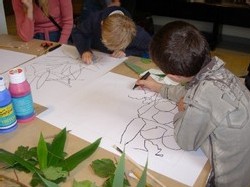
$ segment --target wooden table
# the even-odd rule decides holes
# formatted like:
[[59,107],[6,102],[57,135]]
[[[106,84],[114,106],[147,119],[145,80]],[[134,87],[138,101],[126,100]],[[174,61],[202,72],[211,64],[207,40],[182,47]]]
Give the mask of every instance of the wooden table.
[[[41,132],[49,141],[49,137],[50,137],[58,133],[60,129],[46,122],[39,119],[40,118],[36,118],[33,121],[26,124],[20,124],[16,130],[10,133],[0,135],[0,147],[11,152],[15,151],[19,145],[32,147],[37,145],[38,140]],[[118,160],[119,157],[108,151],[101,148],[97,148],[99,149],[89,158],[76,167],[70,174],[65,183],[59,185],[63,187],[71,187],[74,179],[78,181],[89,180],[95,182],[99,187],[103,182],[105,180],[95,175],[90,167],[90,164],[93,160],[105,158],[109,158],[113,160]],[[4,35],[0,35],[0,46],[8,45],[17,46],[22,46],[18,48],[6,47],[0,47],[1,48],[6,49],[37,55],[41,54],[40,48],[41,40],[33,40],[29,42],[23,42],[16,36]],[[67,137],[66,149],[65,151],[70,155],[87,146],[90,143],[69,133]],[[181,187],[186,186],[179,182],[157,173],[153,171],[150,171],[157,179],[167,186],[176,187]],[[194,186],[195,187],[200,187],[205,186],[206,179],[210,170],[210,166],[208,162],[207,162],[199,176]],[[138,75],[128,68],[123,63],[112,70],[112,72],[118,73],[124,75],[136,78],[138,78]],[[152,63],[142,63],[141,58],[135,57],[129,57],[129,61],[134,63],[144,68],[151,68],[156,66]],[[31,174],[26,174],[23,172],[17,172],[17,174],[19,181],[27,185],[31,178]],[[16,180],[16,177],[13,170],[8,170],[0,169],[0,175],[3,174]],[[139,170],[128,160],[126,160],[126,170]],[[46,109],[42,106],[36,105],[36,112],[39,113]],[[148,182],[152,184],[155,187],[160,186],[157,184],[148,177]],[[137,182],[133,179],[129,179],[132,186],[136,186]],[[28,46],[30,48],[22,47],[24,46]],[[0,187],[1,185],[1,177],[0,179]]]

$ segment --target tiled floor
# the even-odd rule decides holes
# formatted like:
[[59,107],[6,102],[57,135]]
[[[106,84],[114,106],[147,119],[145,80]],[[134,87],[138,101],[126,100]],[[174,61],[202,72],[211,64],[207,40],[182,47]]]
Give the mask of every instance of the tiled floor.
[[[218,47],[213,51],[212,50],[212,55],[215,55],[222,59],[226,62],[226,66],[227,68],[238,76],[242,76],[247,74],[247,69],[248,65],[250,62],[250,43],[244,42],[246,43],[238,42],[232,42],[224,41],[219,43]],[[15,19],[14,15],[11,15],[6,17],[7,23],[8,33],[12,35],[16,35],[16,30]]]

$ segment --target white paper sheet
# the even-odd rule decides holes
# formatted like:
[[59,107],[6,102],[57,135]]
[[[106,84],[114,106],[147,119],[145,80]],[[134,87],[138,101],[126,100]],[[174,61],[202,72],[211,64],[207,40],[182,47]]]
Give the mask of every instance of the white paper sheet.
[[20,67],[25,68],[27,78],[31,85],[33,100],[37,103],[47,107],[49,109],[37,116],[45,121],[62,129],[65,127],[75,135],[90,142],[102,137],[101,147],[118,154],[112,145],[126,146],[126,154],[143,166],[144,166],[148,156],[149,168],[159,173],[174,179],[187,185],[192,186],[196,180],[207,160],[203,153],[199,150],[196,152],[186,152],[181,150],[176,143],[173,137],[173,131],[172,120],[175,113],[177,113],[175,104],[167,100],[163,99],[156,94],[145,90],[131,90],[135,83],[135,79],[113,73],[106,73],[126,59],[115,59],[104,53],[94,52],[95,58],[95,62],[91,65],[85,65],[79,60],[79,56],[75,48],[71,46],[63,46],[55,50],[28,62]]
[[35,57],[37,56],[33,55],[17,52],[12,51],[8,50],[0,49],[0,74],[4,73],[12,68],[16,67]]
[[177,112],[176,105],[154,93],[146,90],[131,90],[136,80],[128,77],[112,73],[108,73],[92,82],[92,83],[78,89],[78,91],[73,93],[67,97],[60,97],[60,107],[55,110],[52,109],[39,115],[39,118],[55,125],[60,128],[66,128],[79,137],[88,141],[93,142],[98,138],[102,137],[101,147],[113,152],[118,153],[113,149],[113,145],[122,145],[126,144],[126,153],[138,163],[144,166],[148,156],[148,167],[153,170],[187,185],[192,186],[196,180],[207,160],[203,153],[199,150],[195,152],[187,152],[180,149],[173,138],[173,129],[172,120],[175,113]]
[[103,75],[108,72],[116,66],[123,62],[127,58],[114,58],[107,54],[95,51],[94,52],[94,63],[90,65],[84,64],[81,60],[79,54],[74,46],[66,45],[62,45],[61,47],[53,51],[41,56],[34,59],[20,66],[24,68],[26,77],[31,86],[32,90],[32,94],[34,102],[55,110],[60,107],[60,102],[65,98],[70,97],[74,93],[80,90],[85,87],[85,85],[90,83],[98,77]]

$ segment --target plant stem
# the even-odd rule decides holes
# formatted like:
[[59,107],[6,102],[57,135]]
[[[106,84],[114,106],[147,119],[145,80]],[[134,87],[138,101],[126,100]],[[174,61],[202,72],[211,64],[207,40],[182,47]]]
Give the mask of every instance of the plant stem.
[[3,180],[9,181],[16,184],[20,185],[20,187],[29,187],[24,184],[18,181],[6,176],[2,175],[0,175],[0,181],[5,181]]

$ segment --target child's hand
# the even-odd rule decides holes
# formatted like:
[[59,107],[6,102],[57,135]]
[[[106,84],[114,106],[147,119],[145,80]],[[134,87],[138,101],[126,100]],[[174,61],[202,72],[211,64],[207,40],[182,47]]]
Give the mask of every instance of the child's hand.
[[89,64],[93,63],[92,58],[93,60],[93,54],[91,52],[87,51],[88,52],[84,52],[82,55],[82,61],[87,64]]
[[151,90],[152,91],[159,93],[161,88],[163,85],[163,84],[156,81],[151,77],[150,76],[145,80],[140,80],[140,79],[136,81],[136,84],[142,87],[145,87]]
[[112,57],[119,58],[125,57],[127,55],[123,52],[125,51],[117,50],[119,51],[114,51],[111,55]]
[[183,100],[183,96],[179,101],[180,102],[177,102],[178,111],[182,112],[185,111],[185,104]]

